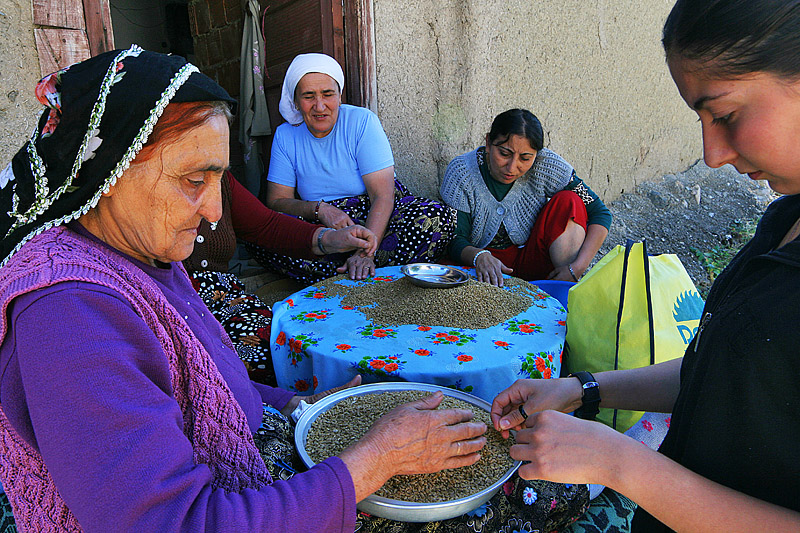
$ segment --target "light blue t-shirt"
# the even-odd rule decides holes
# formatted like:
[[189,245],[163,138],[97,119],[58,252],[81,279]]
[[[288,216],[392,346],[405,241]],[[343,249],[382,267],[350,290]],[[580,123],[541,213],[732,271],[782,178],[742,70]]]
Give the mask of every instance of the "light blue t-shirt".
[[330,133],[322,138],[315,138],[304,123],[294,126],[288,123],[281,124],[276,130],[273,142],[267,181],[295,188],[302,200],[311,201],[323,200],[327,201],[339,198],[365,194],[366,190],[362,176],[395,165],[390,144],[377,116],[366,108],[341,104],[337,121]]

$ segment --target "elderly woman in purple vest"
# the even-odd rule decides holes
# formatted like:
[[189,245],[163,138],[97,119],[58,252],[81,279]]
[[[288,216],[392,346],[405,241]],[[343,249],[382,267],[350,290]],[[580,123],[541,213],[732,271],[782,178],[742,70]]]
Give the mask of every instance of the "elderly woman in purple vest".
[[[343,452],[291,478],[291,448],[282,438],[290,428],[287,418],[301,399],[286,391],[251,382],[229,339],[198,296],[180,262],[191,254],[201,220],[214,224],[221,218],[220,183],[229,162],[229,95],[184,59],[133,48],[105,53],[45,78],[36,92],[47,107],[29,141],[0,174],[0,301],[4,313],[0,338],[0,478],[22,530],[159,531],[354,531],[357,503],[395,474],[432,472],[476,463],[486,425],[470,421],[472,414],[463,410],[436,410],[442,393],[399,407],[373,425],[366,435]],[[158,119],[170,105],[182,118],[179,129],[165,132]],[[357,375],[346,387],[359,384]],[[320,395],[304,398],[313,403]]]
[[607,236],[612,219],[611,213],[599,198],[576,174],[572,166],[559,155],[543,146],[543,130],[538,118],[529,111],[522,109],[511,109],[495,117],[483,146],[453,159],[449,164],[440,187],[440,193],[445,202],[458,211],[456,234],[449,247],[450,258],[456,262],[475,266],[478,280],[502,286],[502,274],[510,274],[526,280],[551,279],[577,282],[588,267]]

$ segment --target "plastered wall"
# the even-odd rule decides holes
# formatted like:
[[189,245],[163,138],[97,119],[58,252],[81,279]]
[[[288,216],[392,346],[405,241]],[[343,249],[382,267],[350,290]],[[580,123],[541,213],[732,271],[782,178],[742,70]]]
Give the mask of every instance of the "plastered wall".
[[667,72],[660,43],[661,28],[674,0],[451,0],[399,2],[392,0],[373,0],[378,84],[378,112],[394,149],[398,174],[415,193],[436,196],[439,181],[452,157],[481,145],[495,115],[511,107],[524,107],[535,113],[544,125],[546,146],[562,154],[597,193],[608,202],[643,181],[670,172],[682,170],[701,156],[700,130],[693,113],[683,104]]
[[40,78],[39,63],[33,35],[32,6],[30,0],[0,0],[0,170],[5,167],[32,132],[41,106],[33,95],[33,89]]

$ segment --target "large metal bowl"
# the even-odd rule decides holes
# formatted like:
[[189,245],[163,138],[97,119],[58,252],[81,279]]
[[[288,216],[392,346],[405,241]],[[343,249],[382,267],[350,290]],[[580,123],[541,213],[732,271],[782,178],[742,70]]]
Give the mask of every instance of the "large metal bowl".
[[444,265],[429,263],[413,263],[401,266],[401,271],[409,280],[412,283],[419,286],[429,288],[452,288],[466,283],[469,279],[469,275],[459,269]]
[[[455,500],[432,503],[420,503],[397,500],[371,495],[357,504],[358,509],[369,514],[393,520],[408,522],[425,522],[443,520],[462,515],[475,509],[489,500],[514,473],[522,462],[517,461],[497,481],[490,486],[474,494]],[[386,382],[364,385],[337,392],[313,404],[303,412],[297,423],[295,431],[295,441],[298,452],[305,465],[310,467],[315,464],[306,451],[305,444],[310,427],[318,416],[334,406],[338,402],[347,397],[391,391],[417,390],[434,392],[440,390],[446,395],[468,402],[489,412],[492,406],[482,399],[463,392],[429,384],[411,382],[391,383]]]

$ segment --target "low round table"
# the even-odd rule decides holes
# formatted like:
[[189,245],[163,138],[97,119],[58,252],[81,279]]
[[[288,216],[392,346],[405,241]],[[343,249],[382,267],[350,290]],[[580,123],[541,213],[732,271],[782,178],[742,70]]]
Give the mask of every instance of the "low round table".
[[[271,333],[271,350],[278,386],[304,394],[326,390],[343,384],[359,373],[365,383],[384,381],[413,381],[439,385],[471,393],[489,402],[501,391],[520,378],[554,378],[559,376],[566,329],[566,310],[556,299],[539,289],[527,310],[495,326],[483,329],[467,329],[421,324],[381,327],[373,325],[360,311],[342,305],[342,296],[327,295],[319,286],[311,286],[274,305]],[[400,267],[378,268],[373,277],[358,282],[343,280],[337,283],[347,286],[386,283],[402,278]],[[463,268],[467,273],[474,274],[474,269]]]

